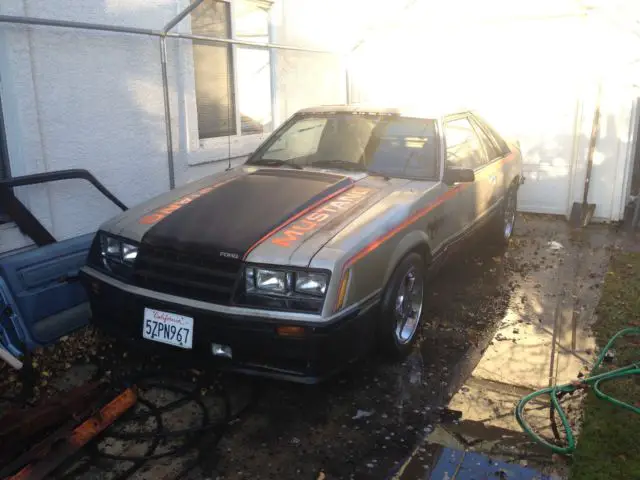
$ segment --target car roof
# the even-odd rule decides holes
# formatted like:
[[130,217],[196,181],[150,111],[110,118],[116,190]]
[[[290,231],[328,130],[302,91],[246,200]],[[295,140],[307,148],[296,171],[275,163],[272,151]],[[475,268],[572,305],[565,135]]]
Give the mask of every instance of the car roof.
[[423,108],[412,106],[403,107],[401,106],[385,106],[365,104],[337,104],[335,105],[325,105],[310,107],[299,110],[299,113],[304,113],[308,114],[315,113],[321,113],[325,114],[332,113],[348,113],[371,114],[393,115],[429,119],[437,119],[452,115],[474,111],[472,109],[461,107],[441,107]]

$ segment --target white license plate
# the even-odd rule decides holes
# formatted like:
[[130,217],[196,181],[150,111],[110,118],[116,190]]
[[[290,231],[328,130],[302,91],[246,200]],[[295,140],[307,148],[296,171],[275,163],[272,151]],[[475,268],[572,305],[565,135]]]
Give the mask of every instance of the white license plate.
[[193,331],[193,318],[180,315],[147,308],[144,309],[143,329],[143,338],[187,349],[192,349]]

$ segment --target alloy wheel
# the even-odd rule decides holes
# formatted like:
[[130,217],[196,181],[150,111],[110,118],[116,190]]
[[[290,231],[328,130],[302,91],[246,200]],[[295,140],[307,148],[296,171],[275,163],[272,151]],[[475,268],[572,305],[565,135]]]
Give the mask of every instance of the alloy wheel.
[[424,281],[421,275],[413,265],[405,274],[396,295],[395,308],[396,322],[395,333],[396,341],[400,344],[407,344],[412,340],[418,328],[423,306]]

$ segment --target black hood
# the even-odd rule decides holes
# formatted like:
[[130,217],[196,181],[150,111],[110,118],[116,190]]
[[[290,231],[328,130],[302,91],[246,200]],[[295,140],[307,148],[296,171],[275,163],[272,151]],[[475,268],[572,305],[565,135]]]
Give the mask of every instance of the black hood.
[[306,171],[266,169],[238,177],[214,187],[208,192],[178,209],[152,227],[142,238],[142,244],[159,247],[205,254],[224,252],[243,256],[259,239],[311,207],[352,184],[353,180],[345,176]]

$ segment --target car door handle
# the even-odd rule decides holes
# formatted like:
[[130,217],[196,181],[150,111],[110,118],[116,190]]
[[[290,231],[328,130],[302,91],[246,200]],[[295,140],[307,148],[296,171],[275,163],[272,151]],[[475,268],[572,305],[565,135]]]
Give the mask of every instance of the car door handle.
[[65,274],[58,278],[58,282],[60,283],[64,283],[75,282],[80,280],[79,272],[70,272],[66,274]]

